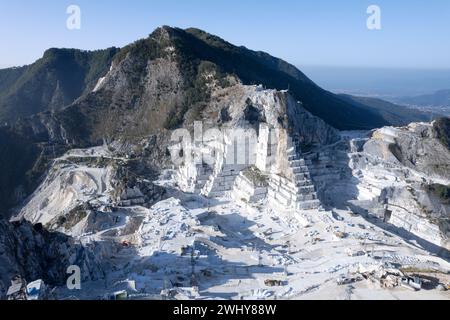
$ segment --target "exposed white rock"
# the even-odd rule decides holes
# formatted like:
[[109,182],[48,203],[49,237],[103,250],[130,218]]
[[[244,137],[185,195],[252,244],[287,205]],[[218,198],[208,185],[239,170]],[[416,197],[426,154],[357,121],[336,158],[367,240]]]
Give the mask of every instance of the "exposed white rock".
[[376,130],[372,133],[358,132],[343,132],[342,137],[346,144],[331,145],[311,152],[305,156],[313,163],[309,166],[313,182],[319,191],[319,198],[329,206],[348,206],[358,212],[365,212],[378,217],[406,232],[418,237],[424,247],[435,245],[444,248],[448,248],[449,233],[445,231],[449,223],[449,206],[430,194],[426,189],[433,184],[450,185],[450,167],[450,152],[435,138],[430,124],[418,123],[402,128],[389,127]]
[[[234,183],[241,172],[251,166],[255,166],[264,174],[270,177],[268,195],[269,203],[287,209],[311,209],[319,207],[320,203],[317,197],[308,166],[310,162],[301,157],[301,145],[319,145],[333,143],[339,140],[338,132],[309,113],[285,91],[265,90],[260,87],[239,85],[225,93],[233,98],[227,111],[231,120],[222,128],[222,141],[207,141],[201,146],[192,145],[187,148],[191,153],[214,155],[211,174],[208,180],[204,183],[205,166],[194,162],[195,157],[191,157],[179,169],[179,184],[183,189],[194,192],[203,185],[201,193],[211,197],[221,196],[232,189],[234,184],[236,189],[248,189],[244,178],[240,178]],[[249,190],[241,198],[251,200],[253,191]]]
[[81,165],[66,163],[55,164],[55,165],[44,181],[30,198],[26,205],[21,210],[19,214],[19,218],[26,218],[29,222],[47,224],[57,216],[66,214],[77,206],[87,201],[100,197],[105,198],[105,202],[111,202],[108,194],[114,190],[110,184],[113,172],[112,168],[93,168]]
[[143,205],[145,202],[144,195],[141,191],[137,186],[132,187],[134,188],[126,187],[121,193],[119,199],[119,206],[128,207],[126,206]]
[[241,172],[235,180],[233,188],[231,195],[236,201],[242,200],[248,203],[252,203],[260,201],[265,199],[267,195],[268,189],[268,177],[255,167],[251,167]]
[[[203,142],[176,148],[191,156],[172,174],[165,174],[154,184],[145,177],[130,177],[121,160],[105,147],[71,151],[56,161],[43,183],[21,210],[20,217],[42,223],[72,236],[85,245],[97,244],[95,255],[108,275],[101,283],[87,282],[87,290],[75,293],[78,298],[93,298],[104,295],[121,283],[134,283],[131,293],[159,299],[161,291],[172,293],[174,298],[279,298],[288,299],[349,297],[335,281],[350,274],[390,269],[392,264],[437,272],[445,280],[450,266],[444,257],[448,249],[448,206],[427,188],[432,183],[449,184],[448,151],[436,140],[428,124],[413,124],[404,128],[385,128],[371,132],[338,132],[307,112],[285,91],[265,90],[261,87],[237,85],[215,93],[222,99],[213,99],[207,111],[218,115],[222,140],[206,137]],[[442,298],[444,293],[427,289],[417,294],[400,290],[392,291],[374,287],[370,280],[353,283],[356,296],[366,298]],[[149,205],[148,194],[153,185],[164,188],[168,199],[156,198]],[[90,265],[88,260],[85,270],[95,276],[99,271]],[[120,75],[108,75],[107,83],[121,80]],[[75,294],[59,287],[60,296],[67,297]],[[119,161],[117,166],[104,164],[105,159],[112,162]],[[267,283],[282,283],[268,290]],[[70,261],[74,261],[75,254],[70,253]]]

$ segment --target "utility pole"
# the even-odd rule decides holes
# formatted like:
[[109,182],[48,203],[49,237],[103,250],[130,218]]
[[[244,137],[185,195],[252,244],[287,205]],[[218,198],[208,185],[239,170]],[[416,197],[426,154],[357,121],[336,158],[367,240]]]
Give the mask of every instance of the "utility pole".
[[158,244],[158,248],[161,253],[163,246],[164,242],[163,238],[165,237],[166,230],[164,229],[163,228],[159,237]]
[[193,246],[192,244],[191,257],[191,286],[196,288],[197,284],[195,273],[195,240]]
[[262,255],[261,250],[258,249],[258,266],[261,267],[263,266],[262,261]]
[[161,292],[161,296],[162,300],[167,300],[168,296],[168,290],[167,277],[168,276],[164,275],[163,282],[163,291]]

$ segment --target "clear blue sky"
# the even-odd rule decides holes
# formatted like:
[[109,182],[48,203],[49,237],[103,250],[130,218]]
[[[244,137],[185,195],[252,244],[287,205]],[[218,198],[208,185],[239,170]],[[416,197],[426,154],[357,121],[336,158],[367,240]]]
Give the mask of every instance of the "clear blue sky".
[[[113,46],[123,46],[147,35],[158,26],[197,27],[218,35],[233,43],[253,49],[266,51],[299,66],[323,65],[328,66],[359,66],[417,68],[450,68],[450,0],[369,0],[318,0],[312,1],[290,0],[223,0],[127,0],[41,0],[37,1],[23,0],[0,0],[0,67],[28,64],[40,57],[46,48],[53,47],[66,47],[86,49],[95,49]],[[382,31],[369,31],[366,27],[366,9],[371,4],[380,5],[382,12]],[[66,30],[66,7],[71,4],[78,4],[82,11],[82,28],[78,31]]]

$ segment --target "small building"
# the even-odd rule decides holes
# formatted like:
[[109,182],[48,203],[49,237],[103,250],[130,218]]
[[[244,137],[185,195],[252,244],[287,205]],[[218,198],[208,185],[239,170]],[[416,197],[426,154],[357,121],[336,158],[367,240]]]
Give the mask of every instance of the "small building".
[[422,279],[421,279],[418,277],[412,277],[406,276],[401,278],[401,285],[406,288],[416,291],[421,289],[422,287]]
[[6,296],[7,296],[7,300],[27,300],[26,282],[20,275],[16,275],[11,281],[11,285],[8,289]]
[[120,300],[128,300],[128,295],[127,291],[124,290],[120,291],[114,292],[110,294],[106,294],[104,297],[104,300],[111,300],[115,301]]
[[283,286],[283,282],[279,280],[278,280],[266,279],[268,280],[264,280],[266,281],[264,282],[266,286],[270,287]]
[[346,274],[348,275],[342,275],[336,279],[337,284],[340,285],[345,285],[357,282],[363,280],[363,277],[360,275]]
[[28,284],[26,288],[27,288],[27,299],[30,300],[43,300],[47,299],[47,291],[46,286],[43,280],[37,280]]

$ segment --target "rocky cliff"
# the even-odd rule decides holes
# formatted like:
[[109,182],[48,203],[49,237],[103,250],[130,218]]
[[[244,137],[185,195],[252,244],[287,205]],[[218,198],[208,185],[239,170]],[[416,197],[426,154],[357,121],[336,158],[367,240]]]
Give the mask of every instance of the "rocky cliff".
[[93,246],[89,247],[85,247],[73,239],[61,233],[52,233],[45,230],[41,224],[34,225],[25,221],[19,221],[10,223],[6,221],[0,221],[0,297],[4,295],[10,284],[11,278],[16,275],[20,275],[28,282],[42,278],[49,286],[60,286],[64,285],[68,276],[67,272],[67,268],[72,265],[80,266],[82,281],[100,279],[104,277],[103,271],[100,267],[99,262],[100,257]]

